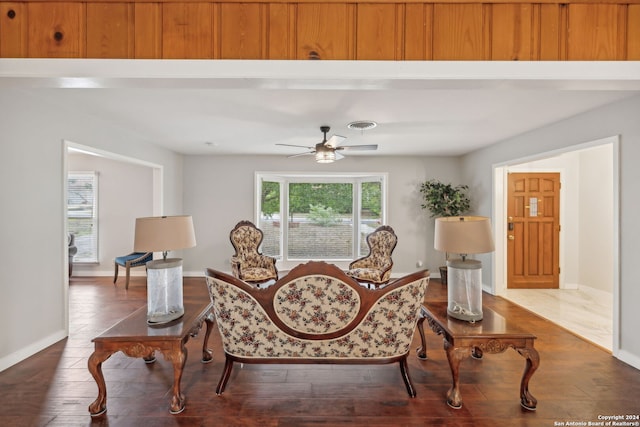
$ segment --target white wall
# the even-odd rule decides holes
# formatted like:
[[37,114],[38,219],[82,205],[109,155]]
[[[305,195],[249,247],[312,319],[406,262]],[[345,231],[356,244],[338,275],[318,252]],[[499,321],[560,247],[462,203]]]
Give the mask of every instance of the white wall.
[[67,321],[66,240],[64,214],[63,186],[66,181],[63,175],[65,152],[63,139],[162,165],[165,182],[163,191],[164,209],[167,214],[182,213],[182,157],[148,143],[139,136],[128,133],[97,118],[61,110],[57,105],[26,97],[20,89],[0,89],[0,142],[2,149],[0,160],[0,204],[0,234],[2,241],[0,257],[0,324],[5,325],[0,331],[0,371],[67,336]]
[[[68,161],[67,166],[69,171],[97,171],[99,175],[98,180],[98,232],[99,246],[98,250],[99,260],[98,264],[89,264],[75,263],[73,270],[74,276],[94,275],[114,275],[114,257],[132,253],[135,227],[135,218],[153,216],[153,168],[123,161],[79,153],[71,153],[67,156]],[[145,274],[144,269],[131,269],[131,274]]]
[[416,264],[419,260],[437,277],[439,267],[444,261],[444,256],[433,249],[433,236],[434,220],[420,206],[422,200],[419,190],[420,183],[428,179],[435,178],[458,185],[460,170],[458,158],[374,157],[348,157],[329,165],[318,165],[310,157],[288,158],[281,156],[186,156],[184,170],[185,197],[184,202],[185,213],[193,215],[197,247],[183,251],[185,272],[201,275],[206,267],[230,271],[229,260],[234,251],[229,239],[229,233],[237,222],[244,219],[254,220],[254,172],[259,171],[274,171],[383,172],[388,173],[389,210],[388,221],[398,236],[398,243],[394,252],[394,275],[418,271]]
[[579,152],[580,160],[580,223],[579,265],[582,267],[579,272],[579,284],[612,293],[613,254],[612,256],[613,238],[611,231],[613,227],[613,196],[612,192],[613,184],[613,150],[610,144]]
[[[616,135],[620,135],[620,195],[620,263],[619,267],[620,287],[619,333],[619,348],[613,348],[614,355],[640,369],[640,337],[637,333],[637,307],[640,302],[640,289],[637,270],[635,265],[640,255],[640,247],[636,242],[640,240],[640,226],[635,218],[640,207],[640,193],[637,188],[640,181],[640,168],[636,165],[640,155],[640,123],[638,116],[640,109],[640,96],[635,96],[576,116],[513,138],[469,154],[463,157],[464,180],[474,187],[492,188],[493,165],[502,164],[516,159],[520,159]],[[481,199],[477,213],[492,216],[493,199],[488,195]],[[488,280],[493,280],[490,274]]]

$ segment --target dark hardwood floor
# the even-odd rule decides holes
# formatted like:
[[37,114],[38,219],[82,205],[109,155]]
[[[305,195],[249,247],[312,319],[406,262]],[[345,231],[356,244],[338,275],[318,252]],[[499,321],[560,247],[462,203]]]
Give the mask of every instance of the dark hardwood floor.
[[[70,286],[70,337],[0,373],[0,426],[240,426],[549,426],[572,422],[598,422],[600,416],[640,414],[640,372],[614,358],[604,350],[505,300],[485,294],[483,303],[506,317],[520,321],[523,327],[537,335],[536,347],[540,354],[540,367],[530,380],[529,389],[539,402],[537,412],[526,411],[519,405],[519,385],[525,360],[512,349],[500,354],[488,354],[481,360],[467,359],[462,362],[460,378],[464,408],[456,410],[446,406],[445,395],[451,384],[451,375],[440,337],[426,329],[429,360],[421,361],[412,353],[408,367],[418,394],[415,399],[408,398],[397,364],[376,366],[287,365],[237,365],[223,396],[217,396],[214,391],[224,364],[216,327],[210,341],[215,360],[209,364],[200,363],[202,336],[192,338],[188,345],[189,354],[182,381],[182,389],[186,396],[186,411],[176,415],[169,414],[169,399],[172,382],[172,366],[160,356],[155,364],[148,365],[141,359],[133,359],[117,353],[104,363],[103,370],[107,385],[108,412],[93,420],[86,407],[97,397],[97,387],[87,368],[87,361],[93,350],[91,339],[145,303],[145,278],[134,277],[127,292],[122,278],[115,288],[110,279],[73,277]],[[436,280],[431,280],[426,299],[446,301],[446,288]],[[186,279],[205,286],[203,277]],[[419,336],[416,332],[413,348],[419,347]]]

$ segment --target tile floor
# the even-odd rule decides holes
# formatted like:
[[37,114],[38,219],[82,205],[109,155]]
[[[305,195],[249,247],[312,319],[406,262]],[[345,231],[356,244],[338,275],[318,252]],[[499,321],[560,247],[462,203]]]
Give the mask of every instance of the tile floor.
[[577,289],[507,289],[502,297],[539,315],[609,351],[612,351],[612,332],[613,302],[612,294],[607,292],[584,286]]

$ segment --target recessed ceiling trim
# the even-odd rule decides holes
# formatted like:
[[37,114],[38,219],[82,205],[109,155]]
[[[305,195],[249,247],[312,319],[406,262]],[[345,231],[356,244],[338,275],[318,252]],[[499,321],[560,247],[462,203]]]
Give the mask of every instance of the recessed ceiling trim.
[[144,87],[223,88],[227,87],[255,89],[312,89],[320,87],[324,89],[406,89],[443,87],[465,89],[474,88],[511,89],[514,85],[520,88],[585,90],[638,90],[640,86],[640,61],[475,61],[471,63],[466,61],[301,61],[227,60],[205,61],[180,60],[176,61],[157,60],[29,59],[0,58],[0,87],[57,87],[61,88]]

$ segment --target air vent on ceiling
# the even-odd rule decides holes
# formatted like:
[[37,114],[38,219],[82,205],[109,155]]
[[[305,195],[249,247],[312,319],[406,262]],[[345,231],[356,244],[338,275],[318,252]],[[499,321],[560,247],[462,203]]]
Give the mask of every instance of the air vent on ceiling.
[[347,128],[351,129],[360,130],[362,131],[372,129],[376,127],[378,123],[371,121],[355,121],[348,124]]

